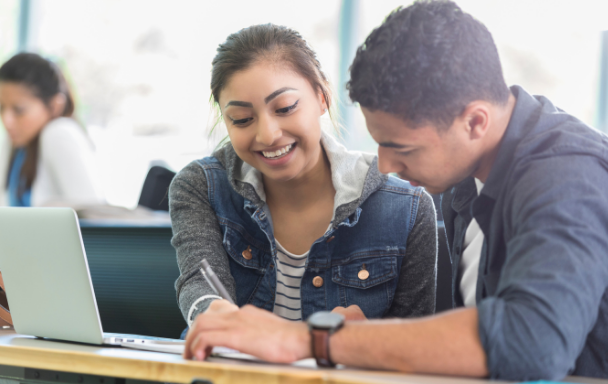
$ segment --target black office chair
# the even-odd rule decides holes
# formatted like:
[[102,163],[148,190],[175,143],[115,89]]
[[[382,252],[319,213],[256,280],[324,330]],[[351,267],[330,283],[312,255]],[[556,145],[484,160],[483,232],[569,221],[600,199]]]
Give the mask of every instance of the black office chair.
[[138,205],[146,207],[155,210],[159,210],[168,211],[168,189],[172,180],[176,173],[168,169],[161,166],[153,166],[149,171],[143,185]]

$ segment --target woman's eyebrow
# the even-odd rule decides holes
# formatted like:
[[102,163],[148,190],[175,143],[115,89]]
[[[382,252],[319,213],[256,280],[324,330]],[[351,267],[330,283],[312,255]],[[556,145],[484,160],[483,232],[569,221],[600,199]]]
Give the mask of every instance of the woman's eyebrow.
[[293,88],[288,87],[284,87],[275,91],[268,96],[264,99],[265,104],[267,104],[275,98],[281,94],[287,91],[298,90]]
[[253,107],[252,103],[248,102],[240,101],[229,101],[224,108],[224,109],[228,107],[229,106],[235,106],[244,107],[253,108]]
[[[284,87],[275,91],[268,96],[264,99],[265,104],[267,104],[275,98],[284,92],[297,90],[298,89],[288,87]],[[225,105],[224,109],[230,106],[236,106],[241,107],[254,108],[253,107],[252,103],[248,102],[240,101],[230,101]]]

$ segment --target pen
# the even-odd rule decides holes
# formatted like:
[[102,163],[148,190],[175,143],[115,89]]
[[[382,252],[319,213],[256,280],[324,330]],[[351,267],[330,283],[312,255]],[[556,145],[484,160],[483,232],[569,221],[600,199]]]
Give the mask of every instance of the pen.
[[203,267],[199,269],[203,275],[208,283],[211,287],[218,295],[232,304],[235,304],[226,289],[211,268],[209,264],[206,259],[203,259],[201,263]]

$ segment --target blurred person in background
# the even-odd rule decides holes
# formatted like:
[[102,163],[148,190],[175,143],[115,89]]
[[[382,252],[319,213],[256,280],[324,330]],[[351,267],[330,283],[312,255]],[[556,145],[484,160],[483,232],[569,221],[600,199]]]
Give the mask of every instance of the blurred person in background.
[[93,146],[84,129],[72,118],[75,108],[74,101],[67,83],[59,68],[53,63],[36,54],[28,53],[21,53],[14,56],[0,67],[0,115],[9,139],[0,150],[0,206],[38,206],[52,204],[95,204],[104,203],[104,199],[100,186],[94,162]]

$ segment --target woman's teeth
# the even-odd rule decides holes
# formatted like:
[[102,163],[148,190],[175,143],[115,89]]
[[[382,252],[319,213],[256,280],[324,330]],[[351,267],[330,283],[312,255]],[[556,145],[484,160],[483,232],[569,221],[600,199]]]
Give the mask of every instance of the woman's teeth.
[[276,151],[262,151],[262,153],[264,157],[273,159],[278,158],[283,156],[290,151],[293,145],[294,144],[290,144]]

